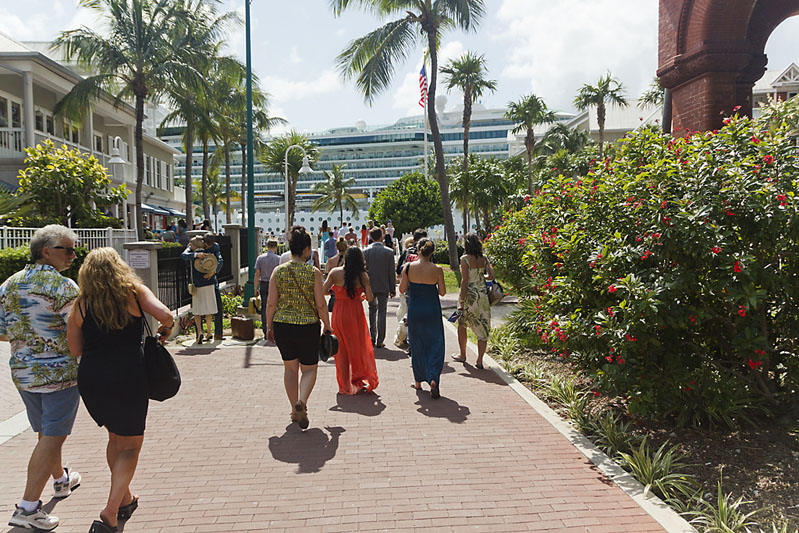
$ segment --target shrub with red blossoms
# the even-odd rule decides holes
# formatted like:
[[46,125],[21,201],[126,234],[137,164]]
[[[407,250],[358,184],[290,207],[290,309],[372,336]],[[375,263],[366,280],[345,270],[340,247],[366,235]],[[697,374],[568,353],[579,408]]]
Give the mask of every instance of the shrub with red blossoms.
[[[561,334],[549,335],[547,348],[568,352],[576,370],[593,380],[595,390],[630,398],[629,410],[640,415],[674,416],[676,421],[718,422],[707,408],[721,403],[781,407],[799,387],[799,294],[799,261],[794,260],[799,244],[799,224],[794,202],[799,195],[799,162],[792,139],[794,127],[784,117],[799,116],[799,101],[766,108],[759,119],[732,116],[716,134],[671,138],[650,127],[625,137],[615,155],[584,174],[551,176],[523,209],[509,215],[485,248],[500,277],[518,289],[523,300],[508,320],[511,331],[535,348],[537,326],[556,320]],[[518,241],[533,234],[523,248]]]

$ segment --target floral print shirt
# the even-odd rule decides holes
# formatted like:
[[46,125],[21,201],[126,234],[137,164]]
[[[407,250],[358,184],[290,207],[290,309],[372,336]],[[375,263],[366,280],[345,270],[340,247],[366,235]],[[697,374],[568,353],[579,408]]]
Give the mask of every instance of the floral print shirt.
[[0,287],[0,335],[7,335],[11,345],[10,366],[14,383],[18,389],[36,393],[49,393],[77,386],[77,360],[70,354],[67,344],[66,323],[72,305],[78,293],[78,287],[74,281],[62,275],[50,265],[32,264],[8,278]]

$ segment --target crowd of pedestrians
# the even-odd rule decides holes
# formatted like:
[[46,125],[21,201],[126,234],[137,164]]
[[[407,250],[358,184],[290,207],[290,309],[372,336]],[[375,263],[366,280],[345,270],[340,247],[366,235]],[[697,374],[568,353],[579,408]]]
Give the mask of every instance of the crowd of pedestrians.
[[[8,524],[48,532],[60,523],[42,508],[41,494],[51,476],[55,498],[65,498],[82,482],[79,472],[64,467],[60,451],[73,426],[81,398],[93,420],[108,431],[107,461],[110,472],[109,497],[89,532],[98,533],[117,531],[119,521],[129,519],[140,503],[130,488],[143,442],[149,399],[142,347],[143,325],[147,313],[159,322],[159,338],[162,343],[175,324],[171,311],[151,292],[112,248],[95,249],[85,256],[76,283],[62,274],[75,259],[76,236],[69,228],[53,224],[37,230],[29,243],[33,262],[0,284],[0,341],[11,342],[11,375],[25,406],[30,425],[39,437],[29,460],[25,489]],[[432,398],[440,398],[444,356],[444,331],[440,297],[446,294],[443,269],[431,261],[435,246],[423,229],[416,230],[395,262],[394,229],[390,222],[385,226],[369,225],[367,236],[359,240],[352,228],[323,227],[318,237],[323,246],[323,265],[306,228],[295,225],[288,234],[288,252],[279,257],[275,238],[267,239],[267,252],[256,259],[257,294],[262,297],[261,317],[265,340],[276,345],[283,361],[284,385],[292,419],[304,430],[310,426],[308,403],[316,381],[319,361],[334,334],[338,346],[334,355],[339,394],[350,395],[374,391],[379,384],[374,350],[385,348],[387,303],[400,292],[400,328],[405,328],[413,375],[412,387],[420,391],[426,382]],[[477,368],[481,368],[490,329],[490,309],[484,282],[494,276],[477,235],[465,235],[465,253],[460,259],[461,282],[457,315],[460,353],[452,356],[455,361],[466,362],[466,328],[472,328],[478,339]],[[182,258],[191,263],[192,306],[199,344],[203,341],[202,322],[205,317],[208,341],[211,337],[211,319],[221,308],[217,278],[223,259],[211,232],[186,242]],[[183,241],[185,226],[176,229],[175,237]],[[221,338],[221,324],[214,327],[214,338]],[[368,302],[369,318],[365,315],[363,302]]]

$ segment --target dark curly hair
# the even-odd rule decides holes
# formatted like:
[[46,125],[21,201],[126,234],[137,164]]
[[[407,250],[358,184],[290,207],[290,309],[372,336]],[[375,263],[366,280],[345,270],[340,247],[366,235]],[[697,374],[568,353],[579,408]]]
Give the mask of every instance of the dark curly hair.
[[349,247],[345,255],[344,268],[344,283],[347,293],[350,298],[355,298],[356,285],[356,281],[361,281],[363,274],[366,270],[364,257],[360,248],[356,247]]
[[291,228],[288,240],[289,242],[289,248],[293,256],[301,256],[305,249],[311,247],[311,238],[304,227],[300,225],[296,225]]

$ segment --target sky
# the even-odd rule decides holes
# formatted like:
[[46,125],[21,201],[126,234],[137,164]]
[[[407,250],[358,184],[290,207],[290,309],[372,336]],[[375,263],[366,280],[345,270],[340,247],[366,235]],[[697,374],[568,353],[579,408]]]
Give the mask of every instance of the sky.
[[[484,96],[481,103],[489,108],[501,107],[531,92],[543,98],[552,110],[574,112],[572,101],[579,87],[610,72],[621,81],[630,100],[638,97],[653,80],[657,66],[657,0],[486,0],[486,15],[476,32],[449,31],[442,40],[440,65],[468,50],[485,56],[490,78],[497,81],[497,92]],[[351,80],[341,78],[334,59],[349,42],[386,22],[354,9],[334,18],[328,0],[251,0],[253,70],[260,79],[261,87],[271,94],[270,114],[287,119],[290,128],[309,133],[366,122],[370,126],[391,124],[402,117],[420,113],[418,79],[423,53],[421,44],[396,69],[392,85],[368,105]],[[52,40],[59,32],[83,26],[101,28],[96,13],[77,7],[77,0],[27,0],[22,3],[0,0],[0,30],[19,40]],[[773,33],[766,47],[770,68],[780,70],[799,60],[799,16],[783,22]],[[243,24],[230,29],[226,40],[228,53],[245,60],[245,34]],[[439,86],[438,94],[447,94],[446,110],[458,108],[463,96]],[[244,0],[222,0],[222,10],[237,10],[244,20]]]

